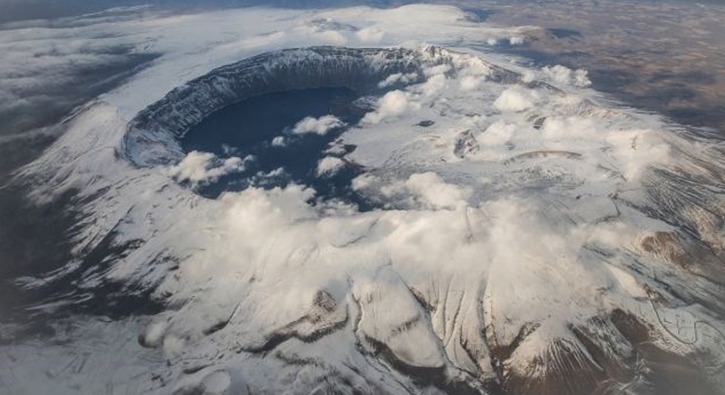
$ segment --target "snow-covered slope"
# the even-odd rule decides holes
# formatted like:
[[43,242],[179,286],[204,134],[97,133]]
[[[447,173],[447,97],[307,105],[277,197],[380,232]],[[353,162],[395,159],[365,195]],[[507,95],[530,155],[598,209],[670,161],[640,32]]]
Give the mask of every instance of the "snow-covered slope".
[[[583,71],[525,69],[465,46],[484,43],[488,30],[476,36],[464,13],[448,7],[414,6],[391,10],[339,10],[306,17],[315,32],[331,32],[363,40],[348,46],[299,48],[295,39],[261,55],[246,52],[226,67],[217,63],[229,58],[225,43],[216,58],[190,76],[178,64],[181,55],[163,57],[144,74],[68,119],[66,135],[20,175],[36,185],[32,198],[42,203],[64,190],[77,189],[77,210],[85,214],[75,236],[75,261],[48,275],[22,279],[29,288],[65,281],[71,273],[78,279],[75,292],[39,309],[53,310],[84,302],[112,283],[115,297],[144,294],[164,307],[161,313],[111,322],[83,317],[64,321],[70,341],[38,349],[36,343],[7,346],[17,365],[37,373],[74,355],[86,362],[34,382],[16,378],[31,374],[16,366],[1,381],[19,389],[46,387],[94,393],[106,388],[142,393],[376,393],[508,393],[512,394],[679,393],[687,388],[715,393],[725,385],[725,297],[723,173],[723,144],[699,138],[654,116],[613,105],[588,88]],[[271,189],[253,187],[208,200],[174,178],[180,166],[193,167],[201,179],[213,165],[197,153],[189,160],[177,141],[189,128],[220,107],[256,94],[318,86],[350,86],[380,95],[361,99],[371,110],[323,154],[365,169],[351,186],[380,208],[364,212],[346,202],[315,199],[315,191],[301,184]],[[219,172],[244,163],[232,158],[220,158]],[[399,28],[397,24],[428,22],[426,31]],[[138,332],[138,341],[118,340],[115,333]],[[408,41],[421,38],[456,50]],[[361,49],[371,37],[381,49]],[[357,147],[351,153],[339,147],[352,144]],[[146,86],[158,76],[159,86]],[[438,30],[440,42],[428,30]]]

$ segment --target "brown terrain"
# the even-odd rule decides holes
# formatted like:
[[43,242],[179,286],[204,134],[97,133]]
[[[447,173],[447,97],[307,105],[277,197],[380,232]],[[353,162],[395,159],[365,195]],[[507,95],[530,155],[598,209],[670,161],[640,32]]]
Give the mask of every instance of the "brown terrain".
[[595,89],[608,93],[617,99],[639,108],[664,114],[675,121],[686,125],[716,129],[716,135],[723,136],[725,132],[725,5],[667,1],[627,1],[565,0],[528,2],[504,0],[480,1],[465,0],[457,3],[462,7],[471,9],[488,23],[502,25],[530,25],[543,27],[538,35],[523,45],[508,47],[506,51],[529,58],[542,65],[562,64],[568,67],[588,70]]

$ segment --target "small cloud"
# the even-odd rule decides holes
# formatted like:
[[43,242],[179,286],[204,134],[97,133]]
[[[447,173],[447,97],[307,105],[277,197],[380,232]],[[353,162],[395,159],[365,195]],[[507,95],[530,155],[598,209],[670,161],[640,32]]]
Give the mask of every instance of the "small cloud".
[[185,341],[182,337],[178,337],[172,334],[168,334],[163,338],[162,348],[164,353],[167,358],[180,356],[185,346]]
[[167,169],[167,174],[179,182],[187,182],[194,187],[211,183],[228,174],[244,171],[244,163],[248,158],[244,160],[238,157],[232,157],[225,159],[221,159],[212,153],[195,151],[190,151],[184,159],[177,164]]
[[258,171],[251,179],[251,185],[256,187],[273,186],[279,185],[280,181],[291,178],[282,166],[277,168],[269,171]]
[[157,347],[161,345],[165,334],[167,330],[168,326],[167,322],[163,321],[151,322],[145,329],[140,337],[140,342],[142,346],[147,347]]
[[276,178],[285,176],[287,174],[282,166],[268,172],[260,171],[256,173],[256,177],[261,178]]
[[385,34],[384,32],[374,27],[368,27],[360,30],[355,33],[356,36],[360,42],[367,43],[376,43],[380,42],[383,38]]
[[337,31],[332,30],[328,30],[317,33],[320,38],[324,41],[332,45],[342,46],[346,44],[347,40],[343,34]]
[[434,96],[446,87],[446,74],[453,68],[448,64],[443,64],[424,68],[422,71],[427,80],[424,82],[415,86],[414,90],[426,97]]
[[386,93],[377,103],[377,110],[366,114],[361,121],[374,124],[380,123],[383,119],[391,117],[399,116],[406,112],[409,108],[411,103],[410,102],[408,96],[405,92],[397,90]]
[[509,38],[509,42],[511,46],[521,45],[525,43],[525,37],[519,36],[514,36]]
[[[325,135],[330,131],[344,126],[346,124],[333,115],[326,115],[319,118],[307,117],[297,123],[292,129],[292,133],[297,135],[312,133],[320,135]],[[273,144],[274,146],[274,139]]]
[[381,193],[389,197],[399,197],[412,202],[420,208],[427,209],[445,209],[450,210],[467,206],[467,199],[471,196],[472,192],[470,188],[447,183],[437,174],[432,172],[412,174],[406,181],[399,181],[381,188]]
[[608,134],[607,141],[612,147],[622,162],[621,168],[625,178],[632,180],[638,179],[649,166],[653,163],[666,163],[671,160],[670,151],[670,145],[658,138],[657,133],[651,130],[645,129],[636,129],[632,130],[623,130],[616,133]]
[[317,171],[318,177],[324,176],[329,177],[335,174],[339,171],[345,166],[345,162],[341,159],[336,157],[328,156],[318,162]]
[[430,77],[447,73],[451,70],[451,66],[448,64],[440,64],[442,65],[438,65],[430,67],[424,69],[423,72],[425,76]]
[[441,73],[429,77],[427,81],[423,83],[416,86],[416,90],[426,97],[430,97],[435,95],[446,87],[446,79],[445,75]]
[[508,124],[502,121],[497,121],[488,127],[482,135],[477,139],[480,144],[490,146],[502,145],[508,143],[513,136],[517,125],[512,124]]
[[467,76],[463,76],[459,81],[460,89],[466,91],[476,89],[485,79],[485,77]]
[[544,67],[542,70],[545,75],[553,81],[561,84],[579,87],[586,87],[591,85],[591,82],[588,77],[588,72],[582,69],[572,70],[564,66],[558,65],[551,67]]
[[533,107],[538,100],[538,96],[535,92],[517,87],[511,87],[502,92],[502,94],[495,100],[494,105],[495,108],[503,112],[521,112]]
[[224,142],[221,146],[222,149],[224,153],[224,155],[229,156],[237,154],[239,151],[237,148],[225,143]]
[[401,84],[405,85],[415,81],[418,77],[417,73],[409,73],[405,74],[401,73],[396,73],[390,75],[384,80],[377,84],[379,88],[385,88],[397,84]]
[[286,146],[287,142],[284,136],[277,136],[273,138],[271,142],[271,145],[275,147],[282,147]]
[[459,81],[459,86],[461,90],[466,91],[475,89],[491,75],[492,71],[489,65],[475,57],[464,57],[455,60],[455,62],[458,68],[457,73]]
[[353,190],[357,191],[369,188],[378,183],[379,179],[373,175],[368,173],[364,173],[354,178],[351,182],[351,186]]
[[532,71],[527,69],[528,70],[524,70],[521,74],[521,81],[524,83],[530,83],[536,80],[536,73]]

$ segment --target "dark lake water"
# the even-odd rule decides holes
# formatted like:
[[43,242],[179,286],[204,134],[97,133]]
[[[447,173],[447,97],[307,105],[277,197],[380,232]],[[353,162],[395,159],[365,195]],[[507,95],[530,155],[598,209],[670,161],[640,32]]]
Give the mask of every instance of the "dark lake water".
[[[221,192],[242,190],[252,185],[268,188],[287,185],[291,182],[311,186],[317,191],[317,195],[324,199],[337,198],[360,204],[364,203],[350,190],[350,180],[361,172],[354,165],[347,166],[332,177],[319,178],[316,173],[317,163],[325,156],[324,151],[348,126],[332,130],[323,136],[313,133],[297,135],[291,133],[292,126],[309,115],[316,118],[327,115],[334,115],[348,125],[356,125],[366,111],[352,104],[359,96],[355,91],[345,88],[318,88],[266,94],[244,100],[213,113],[191,129],[180,142],[187,153],[193,150],[213,153],[222,158],[232,156],[244,157],[251,155],[255,158],[245,164],[245,171],[223,177],[213,184],[201,188],[198,192],[208,197],[217,197]],[[271,141],[278,136],[284,136],[285,146],[274,146]],[[285,169],[281,175],[264,176],[280,168]],[[349,152],[355,147],[345,146]]]

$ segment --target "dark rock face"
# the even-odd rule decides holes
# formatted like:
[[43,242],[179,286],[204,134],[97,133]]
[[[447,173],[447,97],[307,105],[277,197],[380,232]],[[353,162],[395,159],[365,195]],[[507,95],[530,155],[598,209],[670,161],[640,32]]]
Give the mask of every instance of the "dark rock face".
[[465,130],[459,134],[456,138],[455,143],[454,152],[457,157],[462,158],[476,153],[480,150],[480,146],[479,146],[473,133],[469,130]]

